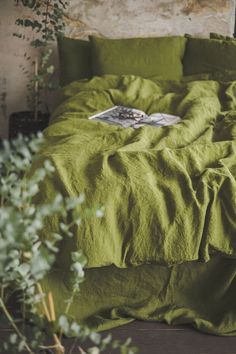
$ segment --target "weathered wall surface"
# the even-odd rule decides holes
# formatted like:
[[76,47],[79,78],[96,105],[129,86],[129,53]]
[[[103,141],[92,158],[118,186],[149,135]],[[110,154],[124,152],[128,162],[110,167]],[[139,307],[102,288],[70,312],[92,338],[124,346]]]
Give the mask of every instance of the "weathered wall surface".
[[[188,33],[200,36],[206,36],[211,32],[218,32],[223,34],[232,35],[234,27],[234,20],[235,0],[70,0],[70,8],[68,12],[67,29],[68,36],[84,38],[91,33],[98,33],[109,38],[140,36],[157,36],[169,34],[181,34]],[[20,7],[15,7],[12,0],[0,0],[0,46],[1,50],[0,63],[0,137],[6,137],[8,130],[8,117],[11,112],[26,109],[26,79],[19,67],[20,64],[24,63],[24,53],[29,50],[28,44],[12,36],[12,33],[18,29],[14,24],[16,18],[21,16]],[[6,102],[4,100],[5,92],[7,93]]]
[[84,27],[81,34],[80,28],[76,28],[76,21],[80,20],[90,25],[94,30],[98,30],[102,35],[110,37],[124,37],[150,35],[177,34],[191,33],[200,36],[205,36],[214,31],[220,33],[232,35],[234,24],[234,5],[235,1],[229,0],[71,0],[71,5],[69,17],[74,20],[71,24],[69,33],[75,36],[83,36]]

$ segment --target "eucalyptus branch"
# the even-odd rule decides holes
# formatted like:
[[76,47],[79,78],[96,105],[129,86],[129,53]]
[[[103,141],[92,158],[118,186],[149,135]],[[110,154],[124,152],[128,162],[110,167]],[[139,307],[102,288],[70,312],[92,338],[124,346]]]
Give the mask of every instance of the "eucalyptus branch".
[[[65,11],[64,11],[63,12],[61,16],[61,20],[70,25],[70,24],[74,24],[76,27],[83,28],[83,32],[90,34],[94,32],[94,29],[89,26],[86,22],[80,19],[75,19],[71,18],[69,14]],[[36,0],[37,3],[45,8],[45,0]],[[63,6],[64,10],[68,7],[69,3],[69,1],[65,1]],[[103,37],[103,34],[96,29],[96,32],[98,35]],[[53,9],[53,5],[49,4],[48,9]],[[19,2],[23,0],[21,0],[15,1]]]
[[[34,114],[34,119],[36,122],[38,118],[38,114],[39,98],[39,84],[38,80],[35,80],[35,88],[34,86],[35,92],[35,97]],[[34,74],[37,79],[38,75],[38,58],[35,58],[34,67],[35,65],[35,70]]]
[[[34,72],[27,86],[28,90],[28,103],[30,107],[32,106],[34,113],[34,119],[37,120],[39,111],[43,106],[44,110],[47,105],[44,101],[48,91],[59,87],[53,83],[54,66],[50,62],[51,52],[49,48],[50,43],[56,40],[59,35],[63,35],[63,31],[65,26],[63,14],[69,3],[65,0],[19,0],[15,0],[17,5],[21,4],[23,7],[27,8],[31,11],[33,16],[19,18],[15,21],[17,25],[32,32],[36,35],[30,43],[33,48],[41,48],[43,49],[32,62],[34,68]],[[13,34],[14,35],[24,40],[29,40],[30,36],[18,32]],[[30,60],[31,56],[25,53],[24,56],[26,60]],[[23,72],[28,75],[28,72],[23,65]],[[44,54],[50,52],[50,55]]]
[[45,32],[45,46],[47,42],[48,37],[47,39],[48,34],[47,34],[48,18],[48,14],[50,2],[50,0],[46,0],[46,4],[45,19],[45,24],[44,28]]
[[[55,313],[53,301],[51,295],[49,295],[49,309],[48,307],[45,300],[45,296],[44,294],[40,283],[37,283],[37,290],[41,297],[41,303],[43,307],[43,310],[48,322],[55,322],[56,318],[55,317]],[[64,349],[61,343],[61,341],[56,334],[53,334],[53,338],[55,343],[54,348],[58,354],[62,354],[64,353]]]
[[[47,339],[53,339],[52,345],[47,346],[57,354],[63,354],[65,349],[62,343],[62,334],[81,340],[88,337],[96,346],[87,353],[101,353],[109,344],[115,349],[119,348],[125,352],[130,354],[135,352],[127,350],[129,343],[111,342],[111,336],[102,339],[101,335],[93,332],[76,321],[69,318],[68,314],[75,296],[79,292],[80,284],[84,279],[85,273],[86,258],[80,250],[71,253],[71,264],[68,270],[72,279],[72,291],[63,313],[56,314],[52,290],[44,294],[41,283],[51,270],[60,247],[60,240],[64,237],[74,237],[71,228],[75,225],[79,226],[81,218],[88,214],[82,212],[83,208],[84,196],[80,195],[76,197],[63,197],[58,194],[51,200],[46,203],[35,204],[35,199],[39,191],[39,185],[46,177],[50,177],[56,170],[49,160],[42,161],[40,166],[25,177],[21,177],[29,172],[35,153],[41,148],[43,141],[42,135],[32,140],[22,136],[15,140],[3,142],[0,161],[0,196],[4,202],[0,210],[0,280],[1,288],[0,307],[9,323],[15,332],[2,342],[5,351],[12,348],[12,352],[26,351],[31,354],[36,353],[44,347]],[[57,231],[49,233],[48,238],[44,239],[39,236],[45,226],[45,218],[56,215],[61,221]],[[17,318],[7,310],[6,299],[12,293],[18,293],[17,303],[24,307],[23,313],[17,314]],[[91,208],[91,217],[101,217],[101,212],[97,213]],[[20,329],[16,322],[24,320],[24,324]],[[80,347],[80,352],[86,352]],[[72,220],[68,221],[68,214]]]

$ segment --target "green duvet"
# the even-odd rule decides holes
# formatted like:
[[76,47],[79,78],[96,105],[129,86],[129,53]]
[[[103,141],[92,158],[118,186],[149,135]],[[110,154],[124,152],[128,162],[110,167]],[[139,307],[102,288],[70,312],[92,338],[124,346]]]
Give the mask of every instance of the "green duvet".
[[[81,292],[71,307],[70,314],[80,322],[99,330],[107,329],[136,319],[177,323],[191,323],[202,331],[225,335],[236,335],[236,82],[223,83],[207,80],[161,81],[154,78],[150,80],[132,76],[112,76],[96,77],[86,82],[75,82],[64,88],[64,99],[53,114],[51,125],[45,130],[46,145],[40,155],[38,163],[48,157],[57,169],[54,176],[43,183],[40,196],[44,202],[53,198],[58,191],[66,196],[76,196],[82,192],[86,193],[86,206],[105,205],[105,214],[103,218],[85,219],[74,233],[74,239],[63,239],[53,272],[44,281],[44,288],[52,290],[55,297],[57,314],[62,311],[71,289],[70,272],[70,254],[72,250],[82,249],[88,260],[85,282],[81,285]],[[180,116],[183,120],[176,125],[159,128],[147,126],[137,129],[120,127],[97,121],[91,121],[87,118],[114,105],[122,105],[143,110],[148,113],[163,112]],[[45,236],[49,229],[57,232],[59,220],[55,217],[47,221]]]

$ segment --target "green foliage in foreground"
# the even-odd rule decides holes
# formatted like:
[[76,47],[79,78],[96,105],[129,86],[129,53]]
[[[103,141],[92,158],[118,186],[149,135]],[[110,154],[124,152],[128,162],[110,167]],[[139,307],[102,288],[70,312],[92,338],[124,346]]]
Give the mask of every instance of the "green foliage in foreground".
[[[38,151],[43,141],[42,134],[33,139],[25,138],[21,136],[12,142],[4,141],[0,156],[0,271],[0,317],[1,327],[5,325],[12,327],[12,331],[3,344],[0,351],[14,353],[24,352],[35,353],[49,353],[66,353],[63,344],[63,335],[74,336],[75,341],[69,353],[98,354],[109,348],[109,352],[117,348],[122,354],[131,354],[136,353],[136,348],[130,346],[130,338],[124,344],[119,341],[113,341],[111,335],[104,337],[73,321],[67,315],[74,297],[79,292],[80,284],[84,279],[84,268],[87,260],[81,251],[71,253],[71,271],[74,277],[74,286],[70,298],[65,301],[65,313],[56,319],[52,293],[44,294],[40,282],[53,265],[60,241],[64,237],[72,237],[71,229],[75,224],[79,225],[83,214],[84,195],[80,195],[76,198],[64,197],[58,194],[50,204],[35,204],[34,199],[38,192],[40,183],[44,178],[54,173],[54,168],[50,161],[46,160],[43,167],[37,170],[32,174],[25,177],[29,172],[34,154]],[[61,234],[52,233],[47,240],[40,239],[40,232],[43,228],[45,218],[56,213],[61,217]],[[20,312],[12,311],[7,307],[9,297],[17,299],[18,305],[22,308]],[[91,210],[92,217],[102,217],[102,209]],[[65,220],[68,212],[72,215],[72,222],[68,225]],[[90,348],[83,348],[83,343],[87,338],[91,344]]]

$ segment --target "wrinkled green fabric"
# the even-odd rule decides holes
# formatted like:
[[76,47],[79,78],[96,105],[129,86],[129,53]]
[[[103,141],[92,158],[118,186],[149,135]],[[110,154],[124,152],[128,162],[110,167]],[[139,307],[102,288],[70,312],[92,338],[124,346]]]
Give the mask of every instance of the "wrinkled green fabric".
[[[125,323],[137,318],[148,320],[164,320],[170,323],[192,323],[201,330],[212,333],[230,335],[236,335],[235,291],[236,217],[236,82],[224,83],[213,81],[167,81],[149,80],[133,76],[106,76],[94,78],[87,82],[75,82],[64,88],[64,100],[55,111],[50,126],[45,130],[46,144],[39,157],[36,167],[47,157],[51,160],[56,170],[54,176],[43,183],[38,202],[51,200],[57,192],[72,196],[85,192],[87,206],[105,205],[105,216],[101,218],[84,219],[78,229],[74,229],[74,238],[63,239],[55,266],[55,271],[44,280],[44,287],[52,289],[56,298],[57,314],[61,312],[64,301],[70,290],[70,250],[82,249],[88,260],[85,283],[71,310],[71,316],[100,330]],[[142,109],[148,113],[163,112],[179,115],[183,121],[175,126],[157,128],[145,126],[137,130],[126,129],[101,122],[87,120],[89,116],[117,104]],[[45,238],[49,229],[57,232],[59,220],[55,217],[49,219],[45,228]]]
[[[236,284],[235,280],[236,274],[236,260],[216,257],[206,263],[196,262],[188,262],[170,267],[158,265],[145,265],[123,269],[112,266],[90,269],[85,272],[85,280],[81,287],[81,291],[74,302],[70,310],[71,318],[77,318],[80,322],[98,331],[108,329],[131,322],[135,319],[149,321],[164,321],[170,324],[190,324],[199,330],[210,334],[227,335],[236,335],[236,311],[235,302]],[[53,271],[44,282],[45,291],[51,290],[55,298],[57,313],[63,313],[65,308],[64,300],[70,297],[72,280],[69,273],[61,269]]]

